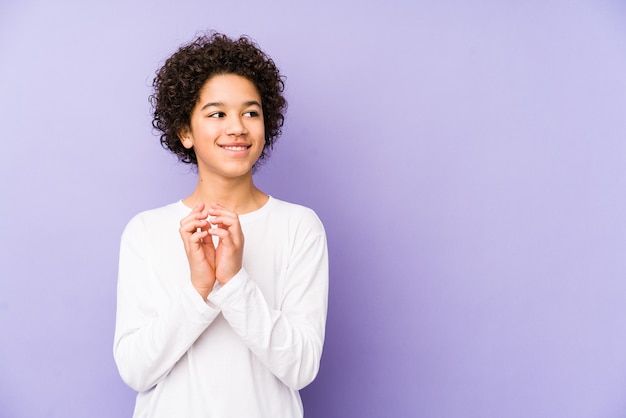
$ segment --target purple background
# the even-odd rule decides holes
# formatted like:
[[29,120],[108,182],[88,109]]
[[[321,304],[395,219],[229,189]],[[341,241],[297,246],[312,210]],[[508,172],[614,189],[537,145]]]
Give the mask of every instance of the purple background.
[[0,417],[130,417],[135,395],[119,378],[112,358],[118,242],[124,224],[138,211],[175,201],[190,192],[195,178],[161,148],[151,129],[147,97],[154,71],[168,55],[202,29],[214,28],[232,35],[249,34],[273,57],[288,79],[289,112],[284,133],[272,158],[256,178],[263,191],[314,208],[327,226],[331,258],[331,288],[327,338],[320,376],[302,392],[308,417],[626,417],[626,5],[619,0],[559,1],[321,1],[306,3],[282,1],[72,1],[0,0],[0,116],[3,146],[0,169]]

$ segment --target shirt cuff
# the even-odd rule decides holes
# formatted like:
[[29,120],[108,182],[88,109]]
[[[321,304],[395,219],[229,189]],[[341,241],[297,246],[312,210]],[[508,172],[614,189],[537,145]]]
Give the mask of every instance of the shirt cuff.
[[240,293],[249,277],[245,269],[242,267],[239,272],[234,275],[225,285],[216,285],[208,296],[207,301],[208,305],[213,307],[219,309],[233,297],[233,295]]
[[189,309],[195,311],[203,320],[212,319],[219,313],[219,310],[204,301],[201,295],[196,290],[191,283],[191,281],[186,282],[181,289],[181,296],[186,302],[183,304]]

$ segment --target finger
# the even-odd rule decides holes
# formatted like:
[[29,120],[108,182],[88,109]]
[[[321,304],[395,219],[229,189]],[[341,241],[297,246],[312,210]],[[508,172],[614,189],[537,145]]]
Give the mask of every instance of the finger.
[[205,208],[205,204],[202,202],[200,202],[192,208],[192,212],[202,212],[204,209]]
[[209,219],[212,224],[216,224],[223,223],[229,226],[239,222],[239,218],[238,214],[234,212],[227,209],[221,208],[212,208],[208,209]]
[[182,221],[180,226],[179,231],[183,236],[188,236],[198,231],[204,231],[209,230],[210,226],[209,222],[205,219],[200,219],[198,220],[194,219],[190,219],[183,222]]
[[199,228],[203,229],[207,228],[208,223],[206,221],[208,217],[208,212],[204,210],[204,204],[200,203],[193,208],[189,214],[180,221],[180,229],[181,233],[184,231],[191,233]]
[[199,203],[198,205],[194,206],[188,215],[181,220],[181,224],[186,221],[192,219],[202,219],[208,217],[208,211],[205,210],[205,206],[204,203]]
[[[179,232],[185,248],[187,252],[202,252],[207,249],[214,250],[214,246],[212,244],[212,240],[208,232],[209,227],[209,223],[206,221],[189,222],[181,227]],[[208,241],[212,245],[208,246],[203,245]]]
[[185,248],[189,251],[197,251],[203,248],[205,244],[212,241],[209,234],[206,230],[197,230],[195,233],[181,234]]
[[238,217],[237,213],[217,203],[213,202],[212,202],[207,210],[211,216],[223,216]]
[[[232,240],[236,244],[241,243],[243,239],[243,235],[238,217],[224,217],[221,216],[217,217],[210,218],[211,223],[217,227],[211,230],[217,230],[211,233],[218,236],[225,239],[227,238]],[[220,231],[224,231],[223,233]]]
[[239,222],[238,217],[222,216],[215,216],[208,218],[209,222],[219,228],[226,229],[233,227],[239,227]]
[[221,241],[222,240],[229,239],[230,233],[228,229],[220,228],[212,228],[208,230],[207,231],[209,235],[219,237]]
[[222,227],[212,228],[207,231],[211,236],[215,236],[219,237],[219,245],[224,246],[235,249],[243,247],[243,242],[244,240],[243,235],[240,230],[235,226],[230,227]]
[[208,210],[210,216],[209,221],[219,229],[228,231],[228,235],[216,231],[211,234],[217,236],[221,239],[227,239],[236,246],[242,245],[243,241],[243,234],[242,232],[238,214],[213,201]]

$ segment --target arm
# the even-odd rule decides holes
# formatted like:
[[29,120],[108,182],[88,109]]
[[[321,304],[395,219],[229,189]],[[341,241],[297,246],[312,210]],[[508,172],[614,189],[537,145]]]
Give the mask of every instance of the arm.
[[258,359],[278,378],[290,388],[298,390],[309,384],[317,374],[322,353],[327,307],[328,279],[328,260],[326,239],[320,222],[315,218],[317,230],[306,234],[304,238],[295,243],[289,262],[287,281],[277,310],[269,306],[260,289],[249,277],[245,269],[240,270],[230,281],[209,295],[208,301],[222,311],[224,317]]
[[219,313],[216,309],[210,308],[200,296],[189,280],[176,281],[172,278],[169,288],[154,273],[154,260],[148,243],[156,238],[147,235],[147,229],[142,219],[135,218],[127,227],[122,236],[119,265],[117,311],[114,350],[114,357],[122,379],[131,387],[137,391],[145,391],[157,384],[172,368]]

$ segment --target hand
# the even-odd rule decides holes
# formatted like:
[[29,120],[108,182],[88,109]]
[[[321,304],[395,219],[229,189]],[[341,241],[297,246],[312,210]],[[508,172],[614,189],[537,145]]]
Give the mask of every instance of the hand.
[[181,220],[179,231],[183,241],[190,269],[192,284],[205,300],[213,288],[216,278],[215,272],[216,252],[211,236],[208,231],[212,227],[207,220],[208,212],[204,210],[205,206],[203,202],[193,208],[189,215]]
[[208,229],[208,234],[219,237],[219,242],[215,250],[215,277],[222,285],[228,282],[233,276],[239,272],[242,266],[244,238],[239,219],[237,214],[216,203],[212,203],[208,213],[211,215],[210,222],[218,227]]

